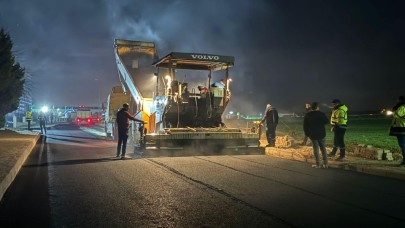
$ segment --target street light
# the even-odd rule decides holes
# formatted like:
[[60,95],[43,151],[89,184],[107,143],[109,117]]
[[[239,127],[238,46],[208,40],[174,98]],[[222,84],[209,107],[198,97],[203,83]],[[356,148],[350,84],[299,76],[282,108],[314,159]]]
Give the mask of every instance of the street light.
[[47,113],[49,109],[48,108],[47,106],[43,106],[41,109],[41,110],[43,113]]

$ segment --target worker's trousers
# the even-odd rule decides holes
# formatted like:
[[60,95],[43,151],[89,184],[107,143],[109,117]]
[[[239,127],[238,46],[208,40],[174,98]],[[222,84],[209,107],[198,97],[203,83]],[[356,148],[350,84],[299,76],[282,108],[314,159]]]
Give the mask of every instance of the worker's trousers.
[[39,122],[40,126],[41,134],[45,133],[46,135],[46,126],[45,122],[41,121],[40,120],[40,124]]
[[403,161],[404,163],[405,161],[405,135],[397,135],[397,137],[398,143],[402,151]]
[[275,146],[276,130],[277,124],[267,124],[267,129],[266,134],[269,147],[270,146]]
[[344,137],[346,130],[346,128],[338,127],[340,126],[335,126],[334,129],[334,139],[333,148],[331,154],[332,155],[334,156],[335,155],[338,148],[339,148],[340,152],[340,157],[344,158],[345,156],[345,148]]
[[120,153],[122,157],[124,157],[126,153],[126,148],[128,136],[128,129],[124,128],[125,129],[119,129],[118,132],[118,137],[117,152],[117,156],[120,156]]

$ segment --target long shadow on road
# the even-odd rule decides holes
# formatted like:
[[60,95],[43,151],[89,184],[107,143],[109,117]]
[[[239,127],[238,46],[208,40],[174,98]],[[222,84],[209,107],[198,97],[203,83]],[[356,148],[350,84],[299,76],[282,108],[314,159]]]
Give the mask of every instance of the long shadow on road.
[[[39,167],[38,164],[46,162],[48,153],[45,138],[41,138],[21,169],[2,200],[0,206],[0,227],[51,227],[51,222],[50,218],[51,210],[49,205],[48,178],[48,167]],[[27,169],[24,167],[36,167],[33,169]]]
[[47,162],[38,164],[26,165],[22,167],[29,167],[48,166],[52,166],[71,165],[83,164],[94,163],[109,162],[121,160],[114,157],[109,157],[107,158],[88,159],[86,159],[68,160],[52,162]]
[[[95,140],[106,141],[106,140],[102,138],[92,137],[75,136],[68,135],[56,134],[55,134],[47,134],[47,136],[51,135],[52,136],[57,136],[71,138],[86,139]],[[59,139],[58,137],[57,139]]]
[[51,137],[47,136],[48,139],[51,139],[61,141],[76,143],[88,143],[90,142],[75,140],[69,139],[59,138]]

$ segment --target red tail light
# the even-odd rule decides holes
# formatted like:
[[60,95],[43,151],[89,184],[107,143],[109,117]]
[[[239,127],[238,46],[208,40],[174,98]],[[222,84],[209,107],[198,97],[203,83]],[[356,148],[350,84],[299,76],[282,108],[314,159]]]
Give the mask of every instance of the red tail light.
[[91,121],[90,117],[88,120],[87,118],[87,122],[90,123]]
[[77,122],[81,122],[81,119],[79,118],[77,118]]

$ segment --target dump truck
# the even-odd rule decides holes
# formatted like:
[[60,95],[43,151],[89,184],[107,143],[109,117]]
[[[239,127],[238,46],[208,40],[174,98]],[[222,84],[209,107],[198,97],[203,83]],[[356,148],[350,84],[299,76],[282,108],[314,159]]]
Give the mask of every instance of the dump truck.
[[[136,113],[136,117],[146,121],[145,125],[132,122],[130,138],[137,142],[139,147],[144,150],[182,149],[189,148],[220,151],[226,149],[238,150],[243,149],[258,149],[259,141],[259,135],[257,131],[245,131],[241,129],[226,127],[222,120],[222,115],[231,100],[229,69],[234,66],[234,57],[220,55],[196,53],[171,52],[162,58],[158,57],[154,42],[115,40],[115,57],[120,79],[124,93],[130,93],[130,113]],[[218,86],[217,81],[222,81],[222,86]]]
[[122,87],[123,86],[117,85],[119,86],[114,86],[111,91],[107,98],[106,108],[104,117],[106,137],[111,139],[113,140],[117,139],[118,129],[117,131],[116,122],[116,114],[120,108],[122,108],[123,103],[129,103],[131,99],[130,98],[130,94],[128,93],[124,93]]
[[89,125],[93,124],[92,114],[90,109],[82,107],[79,107],[76,111],[75,123],[79,125],[84,125],[82,124]]

